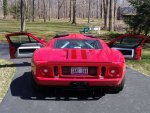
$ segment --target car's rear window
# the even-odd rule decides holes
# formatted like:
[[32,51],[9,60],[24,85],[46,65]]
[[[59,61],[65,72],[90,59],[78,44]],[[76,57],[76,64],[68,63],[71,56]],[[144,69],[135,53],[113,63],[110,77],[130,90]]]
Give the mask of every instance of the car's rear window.
[[57,39],[59,40],[55,41],[55,48],[61,48],[59,49],[63,48],[67,48],[72,49],[70,48],[84,49],[101,49],[101,45],[99,41],[97,40],[90,40],[76,39]]

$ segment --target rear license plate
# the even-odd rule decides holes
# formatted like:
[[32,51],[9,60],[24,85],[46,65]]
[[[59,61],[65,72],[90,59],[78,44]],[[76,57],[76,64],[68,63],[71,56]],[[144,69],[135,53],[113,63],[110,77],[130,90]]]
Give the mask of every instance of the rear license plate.
[[88,75],[88,67],[71,67],[71,75]]

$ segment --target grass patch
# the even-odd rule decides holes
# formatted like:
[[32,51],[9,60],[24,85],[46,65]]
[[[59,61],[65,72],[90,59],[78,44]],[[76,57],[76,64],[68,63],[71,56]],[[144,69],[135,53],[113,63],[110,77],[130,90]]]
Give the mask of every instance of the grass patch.
[[150,77],[150,48],[144,48],[142,54],[142,59],[139,61],[127,60],[126,62],[128,67],[129,67],[142,73]]
[[1,102],[6,93],[8,89],[12,79],[15,72],[15,67],[9,67],[8,65],[12,64],[12,62],[1,59],[0,60],[0,102]]
[[[66,21],[61,21],[62,20],[58,21],[50,21],[50,22],[48,21],[44,23],[43,21],[29,22],[27,22],[26,27],[26,31],[29,32],[33,33],[34,34],[39,37],[46,37],[48,39],[52,37],[57,33],[67,33],[65,32],[70,33],[79,33],[79,30],[83,28],[84,25],[82,24],[73,25],[70,23]],[[0,27],[0,40],[2,41],[7,40],[4,38],[4,34],[11,32],[19,32],[20,30],[20,22],[15,20],[0,20],[0,25],[4,27]]]
[[[48,40],[55,35],[59,33],[79,33],[79,32],[83,27],[88,26],[89,26],[88,22],[87,24],[87,19],[77,19],[77,23],[76,25],[72,25],[69,21],[70,20],[64,19],[52,19],[51,21],[43,22],[43,20],[39,20],[34,22],[27,22],[26,25],[26,31],[29,32],[30,32],[39,37],[44,37]],[[20,31],[20,21],[12,20],[6,20],[0,19],[0,25],[3,27],[0,27],[0,39],[1,41],[5,41],[6,39],[4,38],[4,34],[11,32],[16,32]],[[94,19],[90,24],[91,25],[94,25],[101,26],[101,24],[102,20]],[[101,33],[105,33],[107,32],[102,30]]]

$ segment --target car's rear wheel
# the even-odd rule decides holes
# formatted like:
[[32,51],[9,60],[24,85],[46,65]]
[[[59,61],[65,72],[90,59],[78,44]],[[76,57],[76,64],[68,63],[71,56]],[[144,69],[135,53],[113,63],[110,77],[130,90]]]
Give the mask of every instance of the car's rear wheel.
[[125,82],[125,75],[122,81],[118,86],[114,86],[109,88],[110,93],[117,93],[123,90]]

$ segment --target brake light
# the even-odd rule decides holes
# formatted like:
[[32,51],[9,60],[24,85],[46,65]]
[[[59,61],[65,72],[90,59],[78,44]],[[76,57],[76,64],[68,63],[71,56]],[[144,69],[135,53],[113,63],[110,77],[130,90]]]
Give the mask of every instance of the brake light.
[[110,67],[109,70],[109,77],[119,77],[120,76],[119,73],[119,68],[117,67]]
[[46,73],[48,72],[48,69],[44,68],[46,69],[43,69],[43,72]]
[[38,76],[46,77],[50,77],[52,73],[51,69],[49,68],[51,67],[47,67],[43,66],[45,67],[39,67],[39,72],[38,74],[37,72]]

